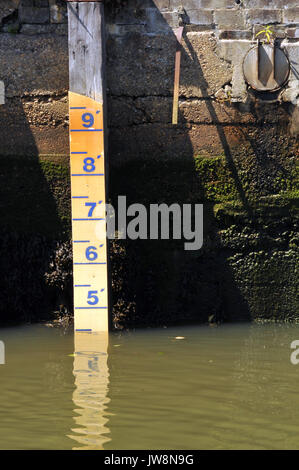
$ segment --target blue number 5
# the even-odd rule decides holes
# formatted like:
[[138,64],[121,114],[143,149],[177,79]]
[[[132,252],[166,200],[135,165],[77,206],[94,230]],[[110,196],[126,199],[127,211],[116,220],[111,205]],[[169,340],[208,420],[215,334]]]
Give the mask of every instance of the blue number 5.
[[97,295],[95,295],[99,292],[97,291],[88,291],[88,296],[87,298],[91,300],[87,300],[87,303],[90,305],[94,305],[98,304],[99,300]]

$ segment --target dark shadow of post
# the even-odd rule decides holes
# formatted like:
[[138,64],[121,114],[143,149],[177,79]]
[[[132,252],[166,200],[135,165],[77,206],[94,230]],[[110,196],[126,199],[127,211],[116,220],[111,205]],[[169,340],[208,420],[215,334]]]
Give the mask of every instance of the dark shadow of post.
[[58,182],[61,177],[62,167],[51,163],[47,158],[41,159],[29,124],[23,108],[22,100],[18,98],[8,98],[5,105],[0,107],[0,171],[0,206],[1,228],[0,262],[1,278],[0,301],[0,324],[22,321],[34,321],[45,318],[57,308],[62,299],[57,299],[57,292],[46,287],[45,273],[49,271],[50,262],[57,247],[57,242],[67,238],[67,224],[62,224],[61,218],[58,213],[57,200],[54,195],[59,186]]
[[[185,252],[182,241],[126,240],[112,243],[112,267],[114,292],[113,301],[114,325],[118,327],[141,325],[154,326],[176,323],[217,321],[250,319],[249,306],[236,283],[227,258],[232,255],[232,250],[222,247],[219,235],[219,225],[213,211],[213,203],[209,202],[195,168],[193,146],[189,134],[188,123],[180,112],[178,126],[170,125],[172,97],[171,91],[165,96],[159,96],[161,103],[165,103],[169,113],[167,122],[153,122],[151,116],[155,114],[154,101],[159,93],[157,88],[157,94],[142,96],[141,100],[152,99],[152,104],[143,111],[136,95],[132,98],[124,91],[123,96],[115,95],[110,97],[110,115],[115,108],[111,106],[113,100],[125,101],[128,106],[131,100],[136,112],[145,112],[142,123],[132,123],[127,127],[110,126],[109,148],[110,152],[110,195],[113,205],[117,208],[117,195],[127,195],[127,205],[138,202],[148,207],[152,203],[204,203],[204,248],[198,252]],[[252,212],[233,160],[233,156],[222,125],[214,108],[200,62],[185,33],[184,39],[190,53],[190,58],[182,48],[185,67],[195,65],[198,72],[195,85],[200,83],[202,95],[212,119],[212,125],[216,127],[229,170],[232,175],[241,200],[249,216]],[[161,76],[165,76],[164,63],[173,63],[173,74],[176,40],[173,31],[166,23],[161,13],[156,9],[157,21],[164,22],[164,32],[161,36],[161,51],[169,52],[169,57],[164,57],[159,64]],[[151,56],[148,51],[143,68],[147,76],[152,69]],[[108,41],[108,56],[113,57],[112,68],[108,75],[118,73],[113,68],[117,58]],[[173,49],[163,48],[162,42],[164,38],[173,43]],[[138,42],[138,34],[129,33],[128,37]],[[126,80],[138,80],[131,70],[131,76],[125,76]],[[184,76],[181,72],[181,85],[184,85]],[[126,155],[135,155],[130,160]],[[176,150],[178,141],[180,150]],[[126,39],[123,44],[126,49]]]

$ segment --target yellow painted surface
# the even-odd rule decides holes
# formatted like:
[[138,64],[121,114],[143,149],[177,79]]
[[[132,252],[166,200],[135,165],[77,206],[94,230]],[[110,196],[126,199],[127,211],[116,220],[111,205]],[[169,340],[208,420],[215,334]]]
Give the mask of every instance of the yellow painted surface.
[[75,330],[108,331],[108,287],[107,264],[107,250],[105,208],[106,199],[105,188],[104,141],[103,112],[103,105],[87,97],[69,92],[71,173],[73,257],[74,267],[74,306]]

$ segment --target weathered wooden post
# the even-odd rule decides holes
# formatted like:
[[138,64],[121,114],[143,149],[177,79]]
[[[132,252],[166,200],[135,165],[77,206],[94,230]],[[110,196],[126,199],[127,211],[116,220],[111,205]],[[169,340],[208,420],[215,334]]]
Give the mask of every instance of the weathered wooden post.
[[107,331],[109,310],[106,225],[105,216],[106,191],[105,162],[105,40],[104,7],[103,1],[93,1],[81,0],[76,2],[68,0],[69,41],[69,74],[70,86],[69,99],[72,211],[73,254],[74,276],[74,313],[76,331]]
[[4,82],[2,81],[0,81],[0,105],[6,104],[5,103],[5,89]]
[[175,66],[174,84],[173,101],[173,103],[172,124],[178,124],[178,119],[179,97],[179,89],[180,75],[181,53],[181,44],[183,31],[184,27],[179,27],[175,32],[176,37],[177,41],[176,45]]

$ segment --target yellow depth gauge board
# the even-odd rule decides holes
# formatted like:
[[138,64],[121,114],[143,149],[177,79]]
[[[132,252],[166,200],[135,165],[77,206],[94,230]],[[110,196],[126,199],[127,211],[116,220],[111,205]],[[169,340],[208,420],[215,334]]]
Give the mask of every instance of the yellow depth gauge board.
[[107,251],[105,208],[106,200],[105,184],[104,131],[103,105],[90,98],[69,91],[70,141],[70,154],[72,210],[73,263],[74,283],[74,309],[75,331],[108,331],[108,294]]

